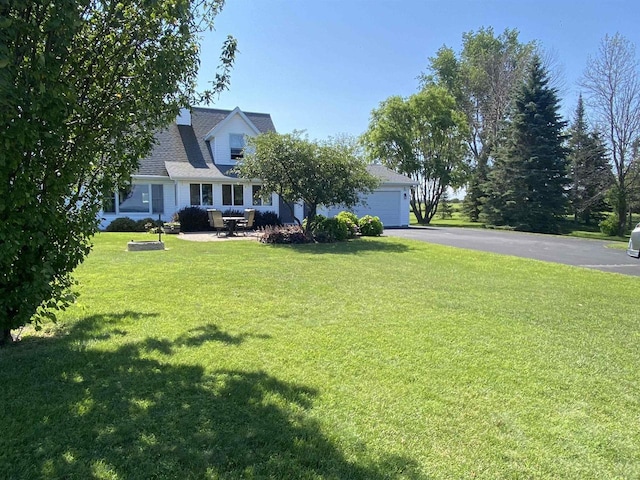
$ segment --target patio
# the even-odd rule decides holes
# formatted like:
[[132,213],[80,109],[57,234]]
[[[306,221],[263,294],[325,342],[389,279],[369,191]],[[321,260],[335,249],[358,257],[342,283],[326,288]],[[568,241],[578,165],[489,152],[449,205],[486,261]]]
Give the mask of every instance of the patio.
[[183,240],[198,242],[212,242],[219,241],[223,242],[228,241],[243,241],[250,240],[257,241],[258,237],[258,232],[254,231],[247,232],[246,237],[245,235],[225,236],[227,235],[217,236],[215,232],[205,231],[207,232],[195,232],[181,233],[175,236]]

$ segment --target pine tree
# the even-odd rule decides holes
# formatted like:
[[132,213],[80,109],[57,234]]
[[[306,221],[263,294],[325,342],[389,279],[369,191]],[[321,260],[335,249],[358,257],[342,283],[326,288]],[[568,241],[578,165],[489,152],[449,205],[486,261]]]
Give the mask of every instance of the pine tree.
[[571,182],[570,193],[571,206],[574,213],[574,218],[588,224],[593,220],[599,220],[601,211],[607,208],[605,200],[606,193],[613,183],[612,171],[607,158],[604,143],[596,131],[588,132],[588,126],[586,121],[583,100],[580,94],[575,114],[575,118],[570,130],[568,163],[570,170],[570,178]]
[[449,195],[446,189],[441,196],[438,208],[438,213],[441,219],[452,218],[453,212],[453,208],[450,202]]
[[558,113],[560,107],[556,89],[549,86],[549,78],[538,56],[534,56],[526,78],[517,90],[502,141],[487,185],[488,195],[483,215],[485,222],[496,225],[508,225],[520,230],[540,232],[556,232],[559,228],[559,223],[566,210],[567,200],[566,188],[568,184],[566,150],[563,145],[565,138],[562,132],[566,125]]

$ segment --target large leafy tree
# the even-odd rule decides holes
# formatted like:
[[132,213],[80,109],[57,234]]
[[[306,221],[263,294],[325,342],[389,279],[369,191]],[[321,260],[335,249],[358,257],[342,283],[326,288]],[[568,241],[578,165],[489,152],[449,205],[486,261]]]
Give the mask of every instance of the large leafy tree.
[[465,113],[469,125],[467,142],[472,162],[472,173],[469,179],[464,205],[464,210],[472,221],[477,221],[480,213],[481,201],[484,196],[483,186],[486,180],[493,154],[496,147],[500,129],[513,96],[514,86],[521,84],[535,47],[535,43],[521,43],[517,29],[507,29],[499,35],[490,27],[464,33],[462,50],[458,56],[450,47],[443,46],[430,60],[429,73],[422,76],[423,85],[437,84],[446,87],[455,98],[459,109]]
[[428,224],[437,212],[439,203],[448,187],[461,187],[467,179],[467,155],[465,143],[468,135],[468,126],[464,114],[457,109],[455,98],[444,87],[431,85],[406,99],[396,96],[391,97],[381,103],[379,108],[373,110],[368,130],[363,136],[363,141],[370,157],[378,159],[391,168],[412,178],[417,181],[418,186],[412,190],[410,204],[418,222]]
[[582,96],[580,96],[577,105],[574,120],[569,131],[570,138],[568,144],[569,152],[568,159],[570,174],[570,193],[571,207],[574,213],[574,218],[588,224],[593,220],[598,220],[601,212],[607,208],[605,200],[606,194],[613,182],[611,170],[606,153],[606,149],[600,135],[595,131],[590,132],[587,124]]
[[629,193],[636,180],[634,163],[638,160],[634,155],[634,146],[640,138],[640,65],[637,58],[634,44],[619,34],[612,36],[605,36],[595,57],[590,58],[582,81],[591,118],[602,128],[605,140],[610,153],[615,181],[615,194],[612,198],[619,222],[618,233],[622,234],[625,228],[629,201]]
[[98,228],[98,214],[104,192],[111,191],[127,182],[139,159],[148,153],[153,143],[154,131],[174,119],[180,107],[195,101],[207,100],[227,86],[236,46],[235,40],[229,37],[224,43],[220,70],[210,91],[196,97],[194,89],[199,59],[199,34],[210,27],[222,4],[222,0],[195,2],[184,0],[129,1],[105,0],[9,0],[0,3],[0,126],[2,146],[0,150],[0,343],[10,340],[10,330],[47,317],[55,318],[54,309],[68,305],[73,270],[89,253],[92,235]]
[[483,211],[487,223],[498,225],[509,225],[521,230],[540,232],[553,232],[558,230],[559,223],[566,210],[566,188],[568,181],[563,129],[566,125],[558,113],[560,108],[556,90],[550,87],[546,71],[537,56],[532,61],[527,77],[516,93],[501,147],[497,152],[494,167],[489,176],[487,202]]
[[[348,208],[360,203],[362,194],[371,193],[378,185],[378,179],[367,172],[366,163],[359,153],[358,143],[349,137],[335,138],[324,141],[311,141],[298,130],[290,134],[281,134],[270,132],[248,139],[245,158],[236,168],[240,177],[248,179],[261,179],[264,193],[276,192],[292,210],[295,203],[302,202],[307,206],[307,226],[316,215],[318,206],[328,206],[343,205]],[[300,225],[302,220],[294,216]]]

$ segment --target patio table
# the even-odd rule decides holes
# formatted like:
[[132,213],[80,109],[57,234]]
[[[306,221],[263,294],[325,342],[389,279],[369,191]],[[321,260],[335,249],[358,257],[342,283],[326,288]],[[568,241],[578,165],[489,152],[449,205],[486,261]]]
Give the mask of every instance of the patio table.
[[223,217],[223,219],[228,229],[228,235],[231,236],[235,236],[235,233],[238,222],[244,221],[246,219],[242,216],[231,216],[227,217]]

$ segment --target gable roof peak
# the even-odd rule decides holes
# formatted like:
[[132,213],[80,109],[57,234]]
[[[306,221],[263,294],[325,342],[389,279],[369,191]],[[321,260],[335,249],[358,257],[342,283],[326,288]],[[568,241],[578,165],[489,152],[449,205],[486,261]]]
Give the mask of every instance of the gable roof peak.
[[216,125],[205,135],[204,140],[207,141],[216,136],[217,133],[236,115],[240,116],[256,135],[259,135],[261,132],[256,126],[248,117],[239,107],[235,107],[225,118]]

